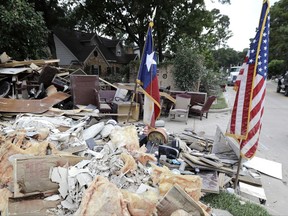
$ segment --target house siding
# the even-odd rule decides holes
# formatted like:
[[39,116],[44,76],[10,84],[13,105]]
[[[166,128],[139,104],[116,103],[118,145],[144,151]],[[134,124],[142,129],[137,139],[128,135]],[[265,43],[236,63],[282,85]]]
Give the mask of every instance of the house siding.
[[94,52],[92,52],[88,58],[85,63],[85,65],[97,65],[99,69],[99,65],[101,67],[101,71],[99,75],[101,76],[105,76],[107,72],[107,69],[108,65],[100,52],[96,49],[98,53],[97,57],[94,56]]
[[71,61],[74,60],[79,60],[73,54],[61,41],[55,34],[54,37],[55,47],[57,47],[56,51],[56,55],[57,59],[60,59],[59,65],[61,66],[65,66],[70,65]]
[[176,86],[175,79],[173,72],[173,65],[169,65],[165,66],[159,66],[158,69],[159,69],[157,74],[158,76],[159,87],[166,88],[169,86],[170,86],[171,90],[178,90]]

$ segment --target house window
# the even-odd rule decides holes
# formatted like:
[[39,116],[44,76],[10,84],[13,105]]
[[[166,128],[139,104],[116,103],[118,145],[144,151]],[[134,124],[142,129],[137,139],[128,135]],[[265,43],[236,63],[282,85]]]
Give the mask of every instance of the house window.
[[91,65],[91,74],[94,75],[99,75],[99,70],[98,65]]
[[112,71],[112,68],[111,67],[107,67],[107,75],[110,75]]
[[93,53],[94,57],[97,57],[98,56],[98,52],[95,50]]
[[119,56],[121,56],[121,50],[120,49],[118,50],[117,51],[116,55]]

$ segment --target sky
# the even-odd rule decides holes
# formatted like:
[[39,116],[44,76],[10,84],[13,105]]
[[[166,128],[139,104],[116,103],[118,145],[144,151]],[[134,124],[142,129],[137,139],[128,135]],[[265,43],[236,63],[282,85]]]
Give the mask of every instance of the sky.
[[[248,48],[250,43],[249,39],[255,37],[255,31],[259,23],[259,20],[262,7],[263,0],[230,0],[232,4],[228,4],[222,5],[216,0],[205,0],[206,7],[210,10],[214,8],[218,8],[221,14],[227,15],[230,19],[230,28],[229,28],[232,32],[233,36],[227,41],[227,45],[237,51],[243,51],[244,48]],[[280,0],[270,0],[270,7],[276,2]]]

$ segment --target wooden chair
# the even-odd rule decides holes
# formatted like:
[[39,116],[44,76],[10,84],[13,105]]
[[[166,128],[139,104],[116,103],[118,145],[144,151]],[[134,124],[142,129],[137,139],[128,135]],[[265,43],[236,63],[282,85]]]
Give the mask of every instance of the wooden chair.
[[190,95],[186,94],[177,94],[176,97],[176,101],[174,106],[172,106],[169,112],[169,120],[185,120],[186,124],[187,124],[189,112],[191,97]]
[[211,106],[214,101],[215,101],[216,97],[217,96],[209,96],[204,104],[202,104],[198,103],[198,104],[193,106],[190,108],[190,112],[198,114],[200,116],[200,120],[202,120],[202,116],[205,114],[206,114],[206,118],[208,118],[208,113]]

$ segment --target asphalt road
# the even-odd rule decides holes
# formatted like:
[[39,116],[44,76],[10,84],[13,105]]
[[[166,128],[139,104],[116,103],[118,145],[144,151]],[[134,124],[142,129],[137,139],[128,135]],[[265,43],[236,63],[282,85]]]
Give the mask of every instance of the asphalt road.
[[[288,216],[288,188],[287,184],[288,178],[288,97],[284,97],[284,93],[276,93],[276,83],[273,81],[267,81],[267,87],[265,101],[262,128],[260,136],[260,144],[257,151],[256,156],[277,162],[282,164],[282,180],[281,180],[262,174],[262,183],[267,199],[265,207],[266,206],[271,215],[275,215]],[[182,133],[187,128],[194,130],[197,133],[205,136],[209,138],[214,138],[217,125],[225,132],[231,116],[230,110],[223,112],[209,113],[208,119],[204,118],[201,122],[197,117],[193,118],[189,118],[187,126],[184,122],[169,121],[167,118],[161,118],[166,121],[165,126],[168,132],[175,133]],[[233,91],[233,87],[226,87],[228,90],[224,93],[228,101],[230,107],[234,105],[235,92]]]
[[288,215],[288,188],[287,184],[288,178],[288,97],[284,97],[284,93],[276,93],[276,83],[273,81],[268,81],[267,84],[263,118],[262,126],[262,130],[260,136],[260,145],[258,149],[257,156],[281,163],[282,165],[282,181],[262,174],[262,181],[265,192],[267,199],[266,206],[270,211],[272,215]]

